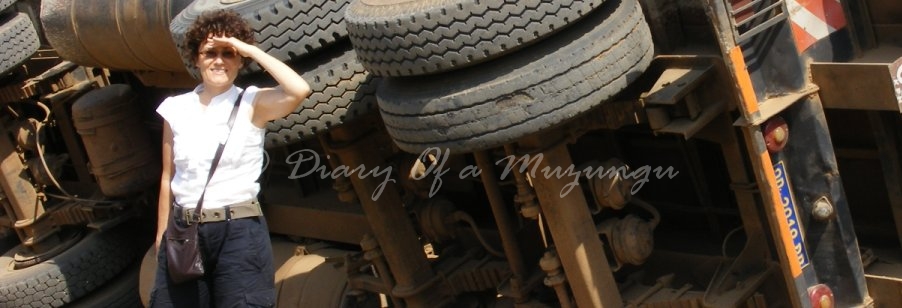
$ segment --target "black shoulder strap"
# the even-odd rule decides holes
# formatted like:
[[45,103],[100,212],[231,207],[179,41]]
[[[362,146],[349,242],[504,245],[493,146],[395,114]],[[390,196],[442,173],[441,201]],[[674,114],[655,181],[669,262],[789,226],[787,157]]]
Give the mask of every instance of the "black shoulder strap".
[[218,165],[224,150],[225,144],[226,144],[231,133],[232,129],[244,92],[244,90],[242,90],[235,102],[227,123],[228,129],[226,140],[220,143],[214,156],[207,180],[194,212],[198,216],[200,215],[207,185],[208,185]]

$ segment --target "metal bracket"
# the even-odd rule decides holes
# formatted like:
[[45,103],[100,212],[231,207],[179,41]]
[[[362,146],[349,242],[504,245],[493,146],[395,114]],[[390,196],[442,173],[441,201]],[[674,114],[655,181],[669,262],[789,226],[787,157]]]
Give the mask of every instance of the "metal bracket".
[[642,96],[642,100],[649,105],[674,105],[689,94],[707,75],[714,66],[711,64],[701,64],[690,67],[679,67],[669,68],[664,71],[649,92]]
[[836,63],[832,62],[814,63],[810,65],[813,82],[820,86],[820,96],[825,108],[842,109],[893,111],[902,112],[902,48],[894,47],[882,47],[869,51],[861,59],[856,59],[854,63]]
[[707,102],[702,99],[696,90],[705,83],[706,78],[712,74],[715,66],[710,63],[700,63],[687,67],[672,67],[664,70],[649,92],[642,94],[640,99],[645,107],[648,120],[650,127],[658,133],[679,134],[689,139],[725,110],[727,106],[726,101],[717,101]]
[[814,94],[818,92],[819,87],[810,83],[808,86],[798,91],[779,96],[766,99],[759,104],[759,116],[750,121],[742,117],[734,122],[734,126],[760,125],[767,120],[781,112],[793,104],[804,98]]

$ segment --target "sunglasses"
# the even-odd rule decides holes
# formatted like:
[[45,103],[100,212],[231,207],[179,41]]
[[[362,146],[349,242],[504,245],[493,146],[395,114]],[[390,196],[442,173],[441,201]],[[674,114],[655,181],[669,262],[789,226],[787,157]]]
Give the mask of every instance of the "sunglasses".
[[219,50],[213,49],[208,49],[200,53],[201,56],[207,59],[214,59],[218,57],[225,59],[233,59],[237,57],[236,51],[231,49],[223,49]]

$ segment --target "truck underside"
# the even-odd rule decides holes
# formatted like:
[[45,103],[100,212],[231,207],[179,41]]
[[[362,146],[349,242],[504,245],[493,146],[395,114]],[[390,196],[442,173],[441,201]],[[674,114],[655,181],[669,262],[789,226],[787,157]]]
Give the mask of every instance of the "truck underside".
[[[267,124],[265,166],[260,197],[274,243],[278,307],[546,307],[893,307],[901,305],[902,165],[900,158],[902,81],[902,4],[883,0],[835,1],[608,0],[542,1],[197,1],[0,0],[2,49],[25,56],[2,55],[0,89],[0,159],[2,202],[0,306],[136,306],[140,287],[145,304],[156,260],[151,250],[160,164],[161,119],[153,111],[164,98],[190,90],[197,82],[176,51],[186,28],[201,11],[217,8],[235,9],[252,23],[260,47],[296,69],[310,83],[314,93],[292,115]],[[237,85],[274,86],[274,81],[254,64],[240,75]]]

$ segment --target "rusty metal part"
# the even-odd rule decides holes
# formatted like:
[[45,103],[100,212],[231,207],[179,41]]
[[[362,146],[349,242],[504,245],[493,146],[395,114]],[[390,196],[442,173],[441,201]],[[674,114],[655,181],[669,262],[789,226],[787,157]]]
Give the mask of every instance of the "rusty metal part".
[[[391,295],[391,291],[395,285],[395,281],[388,267],[388,265],[376,239],[369,234],[366,234],[360,242],[361,247],[364,253],[364,259],[372,263],[376,270],[376,272],[381,280],[381,293],[385,294],[392,302],[396,307],[403,307],[403,304],[400,298]],[[356,276],[348,277],[352,283],[360,277]]]
[[444,285],[452,289],[454,293],[473,292],[479,292],[489,290],[494,290],[501,284],[511,276],[508,263],[497,261],[490,262],[486,258],[481,260],[467,259],[456,269],[453,272],[449,273]]
[[902,112],[902,47],[882,47],[868,52],[865,56],[850,63],[828,62],[817,62],[810,65],[813,82],[820,87],[820,95],[824,108],[867,110],[878,110]]
[[[539,219],[540,209],[538,205],[535,201],[536,198],[534,194],[528,193],[520,194],[518,193],[515,197],[515,202],[522,204],[520,208],[520,212],[523,217],[526,218],[535,220]],[[520,185],[518,181],[518,186]]]
[[597,171],[597,177],[592,174],[588,174],[589,188],[593,194],[594,200],[598,207],[597,212],[606,207],[617,210],[621,209],[631,200],[632,196],[631,189],[635,182],[635,179],[624,178],[625,175],[630,173],[629,167],[618,159],[614,158],[606,161],[604,163],[592,162],[582,165],[583,166],[592,168],[593,172]]
[[786,93],[775,94],[761,101],[757,108],[759,108],[757,118],[750,120],[745,118],[741,118],[735,121],[733,125],[740,126],[759,125],[777,115],[796,103],[810,97],[818,92],[820,88],[813,84],[807,84],[806,86],[798,90],[791,91]]
[[342,203],[336,201],[332,195],[324,196],[314,195],[304,199],[303,205],[289,205],[278,203],[268,203],[263,208],[271,233],[313,238],[350,244],[359,244],[364,235],[371,232],[365,216],[359,205]]
[[6,104],[16,102],[27,99],[29,97],[33,96],[35,93],[28,88],[24,88],[18,83],[12,83],[4,86],[0,86],[0,104]]
[[28,90],[29,93],[44,95],[63,96],[67,96],[77,92],[69,89],[77,90],[83,88],[78,85],[85,82],[95,83],[99,85],[108,85],[107,72],[103,70],[80,66],[68,61],[63,61],[38,75],[26,80],[21,87]]
[[[713,306],[705,302],[705,293],[698,291],[696,287],[691,284],[685,283],[678,287],[672,284],[681,282],[680,276],[672,273],[664,273],[651,277],[642,277],[646,274],[640,271],[627,277],[622,286],[622,293],[631,295],[625,307],[671,308],[694,307],[724,307],[722,306]],[[745,308],[759,308],[768,307],[767,302],[761,293],[755,293],[746,298],[737,298],[734,306],[728,307]],[[654,285],[645,285],[643,281],[651,282],[654,277]],[[773,305],[774,299],[770,299]]]
[[730,282],[734,283],[731,289],[718,294],[711,293],[712,288],[725,286],[722,284],[710,285],[705,297],[704,302],[706,306],[717,307],[724,307],[719,305],[728,304],[733,304],[729,307],[739,306],[744,302],[760,300],[755,298],[756,293],[770,275],[773,275],[777,270],[777,266],[769,266],[765,268],[758,270],[750,275],[744,275],[743,279],[738,279]]
[[176,72],[184,72],[185,69],[169,31],[169,21],[191,1],[183,0],[151,1],[131,0],[81,0],[73,1],[50,0],[42,1],[40,18],[47,39],[61,57],[80,65],[121,70],[142,70]]
[[[346,177],[336,177],[333,182],[332,187],[338,194],[338,199],[343,202],[352,203],[358,203],[359,201],[355,192],[352,184],[350,180]],[[336,156],[327,154],[326,159],[333,170],[341,166],[341,162],[339,160]]]
[[191,76],[187,71],[177,72],[155,71],[131,71],[132,75],[136,77],[144,85],[150,87],[182,89],[190,89],[196,86],[200,81]]
[[[4,197],[8,202],[7,214],[11,214],[14,222],[13,226],[17,232],[23,245],[38,252],[43,251],[46,247],[39,245],[41,241],[46,240],[56,233],[57,229],[53,227],[51,222],[44,218],[45,210],[42,199],[38,198],[38,194],[29,178],[20,154],[16,151],[15,146],[10,138],[0,138],[0,171],[2,171],[2,178],[0,178],[0,187],[3,191]],[[0,136],[11,136],[6,128],[0,125]]]
[[425,235],[426,239],[434,243],[445,243],[457,238],[462,229],[458,225],[458,223],[464,223],[471,227],[472,233],[487,252],[499,258],[504,258],[505,254],[494,248],[485,238],[482,231],[478,227],[472,216],[465,212],[457,210],[455,206],[448,200],[441,198],[433,198],[420,202],[414,206],[420,225],[421,232]]
[[333,183],[332,187],[338,194],[338,199],[343,202],[352,203],[356,203],[359,201],[353,189],[351,182],[347,178],[343,177],[337,177]]
[[649,120],[646,114],[647,110],[639,99],[632,99],[628,100],[619,100],[611,101],[596,107],[582,115],[575,118],[564,124],[567,129],[576,132],[571,135],[577,136],[587,131],[601,129],[615,130],[625,126],[649,123]]
[[[744,248],[732,263],[716,273],[705,294],[705,302],[714,305],[737,305],[738,301],[750,296],[753,289],[736,290],[738,280],[757,281],[773,272],[773,266],[767,263],[770,252],[763,223],[768,219],[758,213],[758,192],[752,184],[754,180],[754,173],[743,164],[743,154],[739,139],[731,130],[712,129],[700,132],[700,137],[713,141],[720,145],[725,161],[730,162],[726,165],[742,220],[742,224],[747,240]],[[731,121],[728,115],[721,115],[711,127],[727,127]],[[741,276],[733,275],[741,272]]]
[[715,116],[724,110],[725,104],[714,101],[710,103],[703,103],[700,95],[696,90],[703,82],[713,69],[713,64],[702,64],[691,67],[670,67],[664,70],[652,89],[640,98],[647,107],[648,113],[649,125],[656,131],[679,134],[683,134],[687,139],[704,126]]
[[150,141],[149,134],[142,122],[140,106],[137,102],[138,96],[126,85],[112,85],[99,89],[95,89],[76,100],[72,107],[72,113],[74,124],[82,138],[86,150],[91,162],[91,168],[104,195],[112,197],[121,197],[142,192],[159,180],[159,163]]
[[505,257],[504,253],[501,252],[494,248],[485,238],[482,231],[478,227],[475,221],[472,216],[465,212],[461,211],[456,211],[447,218],[451,222],[461,222],[465,223],[470,226],[473,233],[479,242],[487,252],[494,256],[501,258]]
[[57,236],[59,229],[52,220],[47,219],[48,215],[45,213],[35,220],[28,219],[16,221],[13,226],[20,238],[22,243],[25,247],[35,253],[44,253],[52,249],[57,245],[59,240]]
[[628,307],[634,307],[643,302],[659,291],[665,288],[670,286],[674,278],[674,274],[669,274],[660,277],[657,279],[655,285],[650,288],[644,292],[636,298],[628,301]]
[[[517,193],[514,200],[520,207],[520,213],[523,217],[531,219],[538,219],[540,212],[539,206],[536,201],[536,197],[535,192],[524,174],[517,171],[520,168],[516,165],[513,172],[517,189]],[[508,144],[504,146],[506,155],[514,155],[515,150],[512,145]]]
[[[706,293],[705,302],[710,305],[719,306],[736,306],[743,300],[749,298],[768,276],[776,271],[776,266],[768,262],[768,245],[766,241],[768,237],[764,231],[762,223],[771,220],[772,227],[776,225],[776,215],[761,216],[756,209],[757,206],[743,206],[741,199],[739,208],[742,216],[743,227],[746,231],[748,240],[745,247],[730,265],[720,269],[716,274]],[[761,161],[766,153],[763,139],[757,126],[743,127],[743,132],[747,142],[750,156],[754,157],[753,165],[756,170],[765,170],[773,167]],[[728,161],[739,161],[729,159],[739,159],[740,149],[736,148],[738,142],[733,134],[725,134],[721,138],[724,154]],[[740,178],[747,181],[751,175],[738,164],[728,164],[731,180],[735,181]],[[784,268],[782,275],[790,286],[796,286],[789,269]],[[794,304],[803,300],[801,291],[795,292],[789,291],[789,295]],[[788,267],[789,251],[778,253],[781,265]],[[766,200],[776,200],[771,191],[760,191]],[[758,171],[756,175],[758,183],[765,182],[763,173]],[[765,208],[772,208],[766,201]]]
[[481,171],[481,178],[487,194],[490,204],[502,242],[504,254],[508,261],[513,275],[510,279],[510,284],[511,290],[516,296],[516,302],[524,302],[529,299],[524,292],[521,292],[521,288],[528,275],[523,257],[516,234],[513,219],[508,211],[508,207],[503,197],[493,164],[485,151],[476,151],[474,154],[478,167]]
[[48,104],[52,111],[51,115],[54,120],[68,151],[72,166],[80,182],[95,182],[94,176],[90,174],[87,157],[72,121],[70,106],[70,101],[76,99],[96,86],[101,87],[109,84],[106,73],[102,71],[95,75],[95,71],[88,68],[76,66],[70,62],[64,62],[28,81],[28,87],[33,87],[50,94],[44,95],[40,100]]
[[368,121],[363,119],[331,129],[329,134],[321,135],[327,152],[338,156],[339,160],[350,168],[362,167],[371,172],[369,177],[366,172],[355,172],[350,179],[361,203],[374,236],[383,250],[387,264],[396,282],[391,294],[404,299],[408,307],[430,307],[443,304],[451,300],[438,292],[434,292],[436,277],[427,259],[402,202],[394,180],[373,176],[377,169],[386,170],[385,161],[391,154],[391,141],[384,140],[389,137],[378,129],[378,121]]
[[599,224],[597,228],[600,234],[604,235],[608,240],[614,253],[615,260],[617,265],[612,269],[615,271],[619,270],[624,264],[642,265],[652,252],[654,247],[653,232],[655,226],[634,215],[628,215],[622,219],[615,218],[606,220]]
[[656,57],[654,66],[663,68],[655,83],[650,90],[639,97],[646,111],[649,125],[655,132],[682,135],[686,140],[692,137],[701,130],[720,114],[730,108],[723,92],[727,87],[722,78],[715,78],[711,76],[722,76],[726,73],[720,58],[709,56],[669,56],[665,55]]
[[[574,295],[578,307],[622,307],[622,301],[593,221],[583,194],[577,192],[561,195],[570,179],[560,179],[532,173],[532,181],[539,199],[543,215],[553,238],[555,247],[559,251],[564,270]],[[536,170],[560,168],[564,169],[573,164],[565,144],[559,142],[563,137],[558,130],[544,133],[531,135],[520,141],[520,146],[527,149],[542,149],[543,158],[534,162]]]
[[651,229],[654,230],[661,221],[661,216],[658,210],[652,205],[643,199],[635,196],[632,200],[632,204],[636,206],[640,207],[652,215],[652,219],[648,223]]
[[23,243],[23,246],[18,248],[13,258],[14,261],[12,265],[14,269],[21,269],[42,263],[65,251],[80,241],[84,236],[85,232],[68,232],[58,237],[54,235],[51,239],[41,243],[43,249],[31,249]]
[[539,206],[536,201],[536,196],[531,190],[531,188],[522,190],[519,188],[524,185],[517,181],[518,190],[523,193],[518,193],[515,197],[515,202],[521,204],[520,209],[520,213],[523,217],[535,220],[539,218],[540,212]]
[[4,104],[21,101],[36,96],[54,92],[69,88],[84,80],[84,76],[91,75],[86,68],[79,67],[73,63],[68,61],[53,61],[47,65],[54,65],[39,73],[29,70],[29,74],[23,74],[19,76],[18,82],[11,82],[7,85],[0,87],[0,104]]
[[415,207],[420,227],[426,238],[436,243],[441,243],[456,238],[456,228],[450,218],[457,210],[453,203],[446,199],[442,198],[431,198],[419,202]]
[[691,94],[713,70],[713,64],[707,63],[688,67],[679,67],[675,66],[666,68],[650,90],[642,95],[641,98],[646,105],[674,105],[685,104],[684,108],[689,118],[697,118],[700,113],[699,106],[692,104],[697,102],[681,101]]
[[[8,138],[0,138],[0,155],[2,155],[2,161],[0,161],[0,167],[3,172],[3,177],[0,183],[5,194],[5,198],[9,200],[13,208],[12,214],[14,214],[18,221],[27,220],[32,220],[43,214],[44,210],[41,203],[37,197],[37,193],[26,175],[25,166],[23,163],[22,158]],[[5,127],[0,127],[0,135],[5,136],[9,135]]]
[[[702,297],[690,297],[692,298],[681,299],[677,299],[666,301],[659,301],[648,303],[643,303],[640,307],[657,308],[673,308],[696,307],[707,307]],[[756,294],[736,305],[735,308],[763,308],[768,307],[768,302],[762,294],[756,292]],[[663,292],[668,290],[666,289],[660,291]],[[628,306],[632,308],[637,306]]]
[[[59,172],[55,172],[50,168],[57,168],[56,163],[61,163],[66,160],[63,153],[62,161],[48,160],[47,157],[50,156],[51,158],[55,157],[59,158],[60,156],[45,154],[43,145],[40,139],[35,139],[36,144],[35,149],[38,158],[29,161],[30,167],[35,167],[31,171],[34,183],[41,185],[47,185],[51,184],[65,195],[69,195],[56,179],[56,175]],[[37,135],[39,135],[43,126],[43,122],[34,122]],[[44,121],[46,121],[49,116],[50,112],[43,103],[38,103],[38,105],[45,108],[47,116]]]
[[54,208],[47,213],[56,226],[71,225],[95,225],[99,226],[110,220],[118,220],[136,215],[132,212],[135,210],[135,206],[128,206],[120,202],[101,202],[85,200],[68,200],[54,206]]
[[17,144],[23,149],[32,151],[36,150],[37,142],[37,127],[39,124],[39,120],[32,118],[28,118],[28,119],[18,122],[15,127],[16,137]]
[[44,161],[40,158],[31,158],[26,163],[34,181],[37,185],[50,186],[54,185],[53,180],[61,176],[63,165],[69,160],[67,154],[44,154]]
[[566,278],[562,271],[561,265],[561,261],[554,251],[546,251],[539,263],[542,270],[546,272],[547,277],[544,280],[544,284],[554,289],[562,308],[568,308],[573,307],[573,303],[566,289]]

